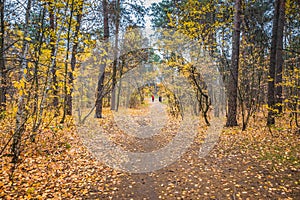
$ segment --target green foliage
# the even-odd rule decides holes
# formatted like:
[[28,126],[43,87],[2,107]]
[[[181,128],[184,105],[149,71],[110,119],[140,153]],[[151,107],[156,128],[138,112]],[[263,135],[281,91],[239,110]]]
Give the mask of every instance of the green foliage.
[[162,0],[161,2],[152,4],[151,8],[151,12],[152,20],[151,18],[152,26],[155,27],[160,27],[165,28],[169,27],[170,20],[169,16],[176,10],[176,6],[172,0]]

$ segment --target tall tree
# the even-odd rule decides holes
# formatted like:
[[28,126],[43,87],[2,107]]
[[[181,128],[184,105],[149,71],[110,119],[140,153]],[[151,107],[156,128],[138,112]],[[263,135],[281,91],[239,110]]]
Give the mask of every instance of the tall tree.
[[[275,123],[275,116],[276,112],[275,107],[276,102],[275,91],[276,68],[276,61],[278,60],[279,61],[281,59],[275,59],[277,58],[278,43],[280,46],[279,37],[280,33],[279,32],[279,26],[283,26],[278,24],[280,23],[279,22],[280,10],[283,5],[285,1],[286,0],[276,0],[274,8],[275,7],[273,20],[272,35],[271,47],[270,56],[270,60],[268,82],[268,109],[267,125],[274,125]],[[281,53],[279,51],[278,57],[279,57]],[[280,73],[282,72],[277,72]]]
[[79,36],[81,24],[82,19],[83,7],[84,0],[80,0],[77,5],[78,7],[75,13],[77,13],[76,19],[76,23],[74,37],[73,45],[72,49],[71,60],[71,69],[68,73],[68,83],[70,88],[70,92],[67,95],[66,103],[67,105],[67,115],[72,115],[72,100],[73,86],[74,78],[73,74],[76,66],[76,58],[78,49],[79,41]]
[[5,0],[1,0],[0,3],[0,45],[0,112],[1,112],[6,110],[6,101],[7,87],[6,83],[7,79],[7,73],[5,65],[5,58],[4,54],[5,48],[4,44],[5,30],[4,14]]
[[103,12],[104,33],[103,39],[104,47],[104,51],[101,63],[100,70],[100,74],[97,86],[96,100],[95,104],[96,108],[95,115],[96,118],[102,118],[102,107],[103,101],[104,85],[105,71],[107,59],[107,55],[108,49],[107,45],[109,37],[109,15],[108,4],[107,0],[102,0]]
[[[45,35],[45,26],[44,22],[45,14],[46,10],[45,7],[41,6],[37,20],[38,23],[37,23],[40,28],[40,30],[36,32],[36,37],[35,35],[36,40],[35,42],[36,44],[34,49],[34,58],[33,56],[34,62],[33,76],[32,83],[32,88],[31,92],[33,93],[33,109],[32,113],[33,117],[33,123],[31,139],[33,142],[35,139],[36,133],[42,121],[43,110],[44,106],[44,98],[46,98],[47,90],[47,81],[45,85],[42,90],[44,91],[44,96],[43,94],[40,102],[40,97],[39,92],[40,94],[42,84],[41,84],[39,75],[40,67],[40,63],[42,56],[42,48]],[[46,72],[45,76],[47,80],[50,70],[50,66],[47,66],[49,67],[45,70]]]
[[176,8],[173,1],[171,0],[162,0],[161,2],[157,3],[153,3],[151,6],[152,26],[157,27],[166,28],[170,27],[169,24],[171,21],[170,22],[170,17],[169,15],[174,12],[175,12]]
[[234,22],[234,27],[232,39],[232,54],[231,59],[230,76],[228,84],[228,95],[229,93],[228,102],[228,114],[227,119],[226,126],[230,127],[238,125],[237,120],[237,105],[238,83],[238,77],[239,59],[240,39],[240,35],[241,13],[241,0],[237,0],[235,1]]
[[116,76],[118,60],[118,55],[119,49],[118,51],[119,41],[119,35],[120,17],[120,0],[117,0],[115,3],[115,39],[114,56],[113,65],[112,82],[112,91],[111,106],[111,110],[115,110],[116,105],[116,92],[115,88],[116,84]]
[[[63,115],[61,121],[61,123],[64,123],[66,116],[67,115],[71,112],[68,103],[68,98],[69,90],[68,86],[69,64],[69,54],[71,43],[71,39],[72,31],[71,33],[72,25],[72,20],[74,12],[74,4],[75,4],[74,0],[71,0],[71,4],[70,13],[68,24],[67,32],[66,45],[66,55],[64,61],[64,94],[63,111]],[[69,4],[69,0],[67,2],[67,8]]]
[[58,93],[58,85],[56,72],[57,70],[57,65],[56,58],[58,46],[56,28],[57,28],[57,24],[56,9],[54,3],[55,2],[49,2],[49,14],[50,28],[49,26],[50,34],[50,47],[51,51],[50,56],[51,54],[50,61],[50,66],[52,78],[52,84],[53,96],[53,101],[52,103],[53,107],[55,110],[54,116],[57,117],[59,113],[59,109],[58,108],[59,104]]
[[23,42],[21,55],[20,66],[21,69],[20,74],[20,79],[19,81],[24,83],[22,88],[23,90],[20,94],[18,101],[18,106],[16,116],[16,122],[15,131],[13,137],[12,147],[11,149],[13,156],[12,161],[13,163],[17,163],[19,158],[20,152],[21,142],[22,136],[25,130],[26,112],[27,114],[25,103],[25,97],[26,99],[25,90],[26,72],[28,68],[27,57],[29,45],[28,40],[30,21],[31,5],[32,1],[28,0],[26,9],[25,18],[24,31],[23,38]]
[[285,0],[281,0],[280,3],[278,13],[279,11],[278,22],[277,38],[276,51],[276,70],[275,89],[276,105],[276,109],[277,107],[279,113],[282,113],[282,107],[283,103],[282,98],[282,76],[284,59],[283,58],[283,41],[285,18]]

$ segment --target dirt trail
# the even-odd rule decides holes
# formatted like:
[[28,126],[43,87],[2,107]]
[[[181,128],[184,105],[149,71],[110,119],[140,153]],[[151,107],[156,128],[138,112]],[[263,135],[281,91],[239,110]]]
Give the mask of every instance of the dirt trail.
[[[142,124],[139,125],[143,127],[137,129],[141,132],[137,134],[143,141],[141,146],[140,144],[133,147],[133,148],[143,152],[150,152],[162,146],[162,137],[152,137],[159,134],[161,130],[166,124],[168,119],[167,118],[165,107],[164,105],[156,101],[155,102],[151,102],[149,107],[150,111],[147,116],[140,116],[136,121],[143,121],[149,119],[152,121],[152,126],[148,127]],[[119,190],[116,194],[115,198],[126,199],[159,199],[160,192],[158,191],[157,184],[158,184],[157,177],[153,176],[153,173],[132,173],[129,180],[127,176],[122,180],[123,186],[119,188]],[[138,140],[134,143],[139,144]]]
[[[299,186],[293,182],[294,179],[289,178],[289,172],[299,177],[299,171],[287,172],[274,171],[272,163],[259,160],[255,154],[257,154],[256,150],[247,149],[242,146],[238,146],[242,139],[231,135],[222,136],[220,140],[213,150],[205,158],[199,158],[199,150],[205,138],[205,126],[202,126],[199,130],[198,134],[193,143],[183,155],[176,161],[164,168],[146,173],[134,173],[118,171],[118,179],[111,177],[107,177],[105,185],[113,185],[113,188],[106,188],[102,191],[92,190],[87,194],[86,199],[147,199],[151,200],[162,199],[272,199],[292,197],[296,199],[300,197],[299,190]],[[114,120],[102,126],[110,127],[103,132],[106,133],[116,146],[120,146],[124,150],[135,152],[151,152],[162,148],[168,144],[175,136],[178,128],[178,122],[166,118],[166,124],[161,127],[158,134],[153,134],[153,132],[149,132],[151,137],[146,137],[146,134],[135,133],[137,137],[124,133],[127,131],[120,131],[120,127]],[[161,111],[165,109],[162,104],[157,102],[150,103],[149,110],[144,110],[137,115],[136,114],[126,118],[119,118],[118,124],[123,122],[122,127],[133,126],[138,130],[146,130],[154,116],[162,116]],[[97,137],[93,137],[85,140],[86,146],[90,146],[90,151],[96,155],[104,150],[97,146]],[[122,160],[122,154],[109,157],[111,159]],[[150,163],[155,165],[158,163]],[[151,114],[151,109],[154,110]]]
[[[114,126],[115,126],[124,131],[121,133],[111,134],[114,141],[125,150],[135,152],[143,152],[145,153],[157,150],[165,146],[169,141],[173,139],[178,127],[177,121],[169,120],[166,111],[166,106],[158,101],[153,102],[149,102],[149,106],[146,110],[144,109],[142,114],[132,116],[128,116],[125,110],[121,110],[117,113],[114,114]],[[162,175],[166,171],[173,171],[166,168],[155,172],[143,173],[125,173],[125,176],[116,185],[115,191],[109,193],[105,192],[99,196],[99,193],[92,194],[87,198],[114,199],[160,199],[161,193],[159,186],[167,185],[167,182],[161,184],[160,182],[165,179]],[[97,136],[92,136],[92,138],[84,138],[86,144],[94,155],[97,157],[98,153],[104,149],[99,149],[99,144],[102,140]],[[157,163],[147,163],[150,165],[154,165]]]

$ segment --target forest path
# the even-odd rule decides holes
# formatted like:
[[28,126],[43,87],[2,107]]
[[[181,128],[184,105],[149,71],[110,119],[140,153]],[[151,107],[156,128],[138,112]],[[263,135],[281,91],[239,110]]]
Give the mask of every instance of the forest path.
[[[157,150],[162,147],[174,137],[174,131],[171,130],[177,127],[176,121],[171,122],[168,118],[166,108],[166,106],[157,100],[153,101],[155,102],[147,101],[147,106],[133,112],[129,113],[127,109],[121,109],[117,112],[113,112],[113,116],[109,116],[108,118],[112,117],[113,119],[109,125],[110,127],[114,127],[114,132],[109,132],[109,138],[124,149],[131,152],[143,152],[145,153]],[[99,192],[92,192],[88,198],[113,199],[158,199],[160,194],[159,194],[157,178],[161,178],[153,176],[152,172],[148,173],[125,173],[127,174],[117,185],[116,183],[117,189],[111,193],[104,192],[99,196]],[[90,137],[84,137],[85,144],[95,156],[97,158],[98,153],[102,151],[110,151],[106,149],[99,148],[99,142],[103,144],[102,135],[97,134]],[[110,159],[112,155],[111,155],[106,159]],[[156,163],[147,163],[150,165]],[[103,159],[100,155],[100,160]],[[105,129],[103,132],[107,133]]]
[[[288,194],[298,198],[300,189],[295,185],[287,190],[285,186],[288,181],[287,176],[287,172],[274,171],[272,163],[259,160],[258,155],[256,150],[245,146],[245,136],[236,137],[233,133],[236,130],[224,134],[215,148],[205,158],[199,158],[199,150],[206,136],[206,125],[200,126],[197,136],[194,139],[193,143],[181,157],[165,167],[155,170],[139,173],[133,173],[135,165],[127,162],[128,156],[124,156],[124,151],[138,153],[143,153],[154,152],[166,146],[176,136],[180,121],[167,117],[165,105],[157,102],[149,102],[149,107],[143,107],[139,109],[130,109],[130,112],[122,111],[107,116],[101,123],[103,134],[97,134],[83,137],[83,141],[94,156],[102,163],[112,167],[116,170],[117,175],[109,176],[105,178],[105,182],[98,182],[98,188],[90,188],[84,199],[147,199],[151,200],[162,199],[256,199],[273,199],[278,197],[282,198]],[[111,153],[111,148],[101,148],[99,144],[103,144],[102,138],[104,135],[113,141],[114,146],[121,147],[122,151],[118,151]],[[127,161],[126,170],[131,169],[132,171],[117,170]],[[144,165],[155,166],[159,163],[155,163],[149,157],[149,162]],[[103,152],[109,154],[109,156],[103,156]],[[152,126],[159,121],[162,122]]]
[[[169,119],[166,112],[166,106],[157,100],[153,102],[148,102],[149,106],[148,111],[146,115],[139,116],[134,119],[138,124],[138,126],[132,126],[132,124],[126,127],[132,127],[137,128],[129,133],[134,133],[135,138],[132,144],[128,149],[132,151],[145,152],[150,152],[162,147],[174,137],[174,133],[170,127],[173,126],[173,127],[177,125],[173,124],[167,124]],[[153,200],[161,198],[160,196],[161,191],[158,189],[161,184],[159,180],[167,178],[163,176],[161,178],[162,173],[157,173],[150,172],[148,173],[132,173],[124,178],[121,182],[119,189],[113,197],[113,199],[149,199]],[[115,119],[118,125],[125,125],[124,121],[119,121],[115,114]],[[161,130],[167,125],[170,129]],[[156,163],[148,163],[151,165],[156,165]],[[148,122],[148,124],[144,123],[139,122]],[[125,131],[128,133],[130,131]],[[167,131],[169,131],[170,135]]]

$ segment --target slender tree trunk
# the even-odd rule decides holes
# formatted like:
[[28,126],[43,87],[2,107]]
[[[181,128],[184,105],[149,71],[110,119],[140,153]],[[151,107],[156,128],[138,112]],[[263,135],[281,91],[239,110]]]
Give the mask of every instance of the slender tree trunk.
[[73,84],[74,78],[73,74],[76,66],[76,58],[78,46],[79,35],[81,24],[82,14],[83,10],[83,6],[84,0],[83,0],[79,2],[79,8],[77,12],[77,19],[75,31],[74,36],[74,42],[72,50],[71,61],[71,71],[68,72],[68,83],[70,88],[70,92],[67,95],[66,103],[67,105],[67,115],[72,115],[72,102]]
[[54,116],[56,117],[59,115],[59,111],[58,106],[59,106],[58,93],[58,85],[56,71],[57,71],[56,68],[57,68],[56,63],[57,45],[58,45],[57,41],[56,30],[56,23],[55,10],[53,3],[49,3],[49,8],[50,28],[50,40],[51,58],[51,62],[50,67],[52,78],[52,83],[53,97],[54,95],[52,104],[55,110]]
[[241,0],[236,0],[235,3],[234,24],[234,28],[232,42],[232,52],[231,65],[230,74],[231,74],[228,85],[228,95],[229,93],[228,102],[228,114],[227,119],[226,126],[230,127],[238,125],[237,120],[237,105],[238,83],[238,78],[239,58],[240,38],[241,10]]
[[[19,97],[18,101],[18,105],[16,117],[16,126],[15,131],[13,136],[13,140],[11,149],[13,156],[12,161],[13,163],[17,163],[20,155],[20,151],[21,143],[22,136],[25,130],[26,113],[25,100],[26,97],[24,91],[23,91]],[[29,33],[29,24],[30,16],[31,4],[31,0],[27,0],[27,5],[25,17],[25,23],[24,30],[23,43],[21,55],[20,67],[21,69],[19,82],[23,79],[26,80],[26,75],[25,71],[27,70],[27,57],[29,45],[27,40],[25,39],[28,37]],[[20,88],[21,90],[25,90],[25,88]]]
[[116,108],[116,92],[115,88],[116,84],[116,75],[118,60],[118,50],[119,34],[120,16],[120,0],[117,0],[116,3],[115,15],[116,19],[115,24],[116,28],[115,39],[114,58],[113,65],[112,84],[112,89],[111,106],[111,110],[115,110]]
[[[96,118],[102,118],[102,106],[103,102],[104,86],[105,70],[107,59],[107,55],[105,54],[102,58],[100,69],[100,73],[97,86],[96,100],[95,104],[96,108],[95,115]],[[105,46],[104,47],[104,51],[108,52],[108,48],[107,45],[109,37],[109,30],[108,13],[108,9],[107,0],[102,0],[103,9],[104,23],[104,40],[103,42]]]
[[[61,120],[61,123],[64,123],[65,119],[67,114],[70,113],[70,109],[67,104],[69,90],[68,92],[68,80],[67,82],[68,76],[68,72],[69,72],[68,68],[69,54],[70,49],[71,31],[72,21],[74,9],[74,0],[72,0],[69,20],[68,24],[67,37],[66,58],[65,56],[64,65],[65,70],[64,77],[64,95],[63,112],[63,116]],[[67,6],[68,8],[68,4],[67,2]]]
[[[39,93],[40,87],[39,76],[38,71],[39,73],[39,64],[42,47],[44,36],[44,30],[45,32],[44,26],[45,8],[43,8],[39,16],[41,26],[41,30],[37,33],[38,45],[36,45],[35,52],[35,64],[33,80],[32,86],[33,84],[34,89],[33,94],[34,92],[34,102],[33,111],[32,115],[34,115],[32,131],[31,140],[34,141],[36,133],[41,123],[42,118],[41,114],[43,109],[42,101],[41,102],[39,107]],[[46,79],[48,78],[48,69],[47,71],[47,75]],[[47,81],[46,80],[45,86],[47,85]],[[47,89],[44,87],[43,91]]]
[[59,12],[59,8],[56,8],[54,3],[53,2],[49,2],[49,7],[50,27],[51,32],[50,37],[51,57],[51,71],[52,79],[53,99],[52,106],[55,108],[54,117],[58,117],[60,113],[59,98],[58,93],[59,95],[59,88],[56,71],[57,73],[57,54],[59,46],[61,36],[64,29],[64,27],[60,27],[58,30],[58,25],[57,21],[59,15],[65,16],[67,19],[67,13],[69,4],[69,0],[67,1],[67,5],[65,8],[63,13],[61,15]]
[[277,32],[276,61],[276,72],[275,87],[276,107],[277,108],[279,113],[282,113],[282,108],[283,104],[282,97],[282,81],[283,63],[284,61],[282,52],[283,46],[283,36],[285,20],[285,0],[280,0],[279,11],[278,28]]
[[[7,85],[7,74],[5,64],[4,48],[5,49],[4,45],[5,29],[4,16],[4,12],[5,0],[1,0],[0,3],[0,29],[1,27],[0,34],[1,34],[0,37],[0,112],[5,111],[6,109],[6,103]],[[1,115],[0,117],[1,119]]]
[[120,100],[121,91],[122,83],[123,70],[125,63],[125,59],[121,59],[121,63],[120,74],[120,79],[118,87],[118,92],[116,106],[116,111],[117,111],[119,110]]
[[274,125],[275,123],[275,96],[275,78],[276,58],[277,43],[278,35],[278,20],[279,16],[280,0],[276,0],[275,3],[275,11],[273,20],[272,37],[271,45],[270,60],[268,83],[268,112],[267,125]]

